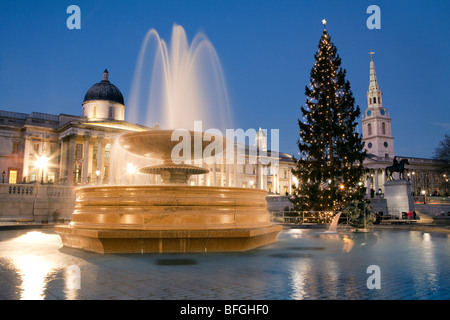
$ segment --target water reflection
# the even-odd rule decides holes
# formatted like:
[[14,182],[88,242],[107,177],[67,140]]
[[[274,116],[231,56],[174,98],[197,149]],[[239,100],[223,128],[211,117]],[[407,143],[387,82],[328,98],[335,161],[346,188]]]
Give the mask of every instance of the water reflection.
[[20,289],[21,289],[20,300],[43,300],[45,297],[44,293],[46,285],[46,279],[52,270],[52,265],[42,257],[27,255],[17,257],[12,261],[17,269],[18,273],[21,277],[22,283]]
[[45,251],[52,247],[56,249],[61,247],[54,234],[48,234],[38,231],[32,231],[2,243],[2,248],[17,275],[19,275],[21,281],[20,288],[20,300],[41,300],[45,299],[45,293],[46,287],[52,275],[58,271],[54,261],[44,253]]
[[[216,298],[245,299],[448,299],[448,270],[450,237],[435,233],[388,231],[376,231],[369,233],[354,233],[347,231],[323,236],[316,230],[283,230],[275,244],[253,251],[241,253],[187,255],[99,255],[62,247],[59,236],[55,233],[16,231],[0,231],[0,286],[16,285],[0,291],[0,299],[133,299],[137,298],[156,299]],[[368,265],[378,265],[381,269],[381,290],[369,290],[366,285],[368,276],[367,269]],[[169,259],[173,260],[162,264],[160,259]]]

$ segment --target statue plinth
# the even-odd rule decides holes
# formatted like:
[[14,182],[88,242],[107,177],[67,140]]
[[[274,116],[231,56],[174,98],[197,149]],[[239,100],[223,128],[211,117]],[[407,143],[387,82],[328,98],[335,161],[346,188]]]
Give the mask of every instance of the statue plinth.
[[413,198],[411,194],[411,183],[406,180],[391,180],[386,182],[384,186],[385,190],[384,198],[386,199],[389,214],[400,219],[402,218],[402,212],[407,212],[414,209],[414,202]]

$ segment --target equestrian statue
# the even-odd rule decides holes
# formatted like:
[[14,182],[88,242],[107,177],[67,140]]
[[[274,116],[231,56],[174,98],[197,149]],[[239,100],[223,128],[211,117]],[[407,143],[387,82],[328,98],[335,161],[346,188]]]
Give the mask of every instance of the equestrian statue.
[[[390,180],[394,180],[393,176],[392,175],[393,172],[399,172],[399,179],[401,180],[405,180],[404,177],[405,164],[409,164],[408,159],[402,159],[399,163],[396,156],[395,158],[394,156],[393,165],[391,166],[389,166],[385,168],[386,177],[387,175],[389,179]],[[389,176],[388,174],[389,171]]]

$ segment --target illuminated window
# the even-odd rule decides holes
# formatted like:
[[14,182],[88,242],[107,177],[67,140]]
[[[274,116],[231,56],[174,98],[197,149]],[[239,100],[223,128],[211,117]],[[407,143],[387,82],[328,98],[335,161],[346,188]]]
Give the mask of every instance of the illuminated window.
[[16,184],[17,182],[17,170],[10,170],[9,173],[9,184]]
[[55,173],[54,171],[50,171],[48,174],[48,182],[51,183],[55,182]]

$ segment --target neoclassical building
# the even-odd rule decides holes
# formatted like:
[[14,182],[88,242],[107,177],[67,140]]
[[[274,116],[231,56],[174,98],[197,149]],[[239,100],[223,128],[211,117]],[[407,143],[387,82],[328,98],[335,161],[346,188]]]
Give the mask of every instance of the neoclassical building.
[[373,57],[371,55],[370,68],[369,87],[367,93],[367,99],[368,107],[362,116],[362,136],[367,156],[363,164],[366,169],[366,177],[363,177],[363,182],[366,188],[368,195],[384,194],[384,184],[387,180],[386,171],[386,167],[391,166],[395,156],[399,162],[403,159],[408,159],[409,165],[405,166],[406,172],[406,176],[411,182],[412,192],[417,195],[425,191],[426,194],[439,193],[444,193],[450,191],[445,187],[445,183],[448,178],[445,174],[439,173],[440,164],[437,160],[396,155],[394,148],[394,138],[392,135],[390,114],[383,103],[382,93],[378,83]]
[[[57,115],[34,112],[30,114],[5,111],[0,111],[0,172],[2,172],[2,182],[11,184],[38,183],[75,186],[98,184],[137,184],[158,183],[158,177],[137,173],[137,168],[146,165],[145,160],[134,157],[123,150],[117,143],[117,139],[121,134],[134,131],[152,130],[152,128],[124,121],[126,109],[121,91],[109,81],[109,72],[105,70],[101,81],[95,84],[86,92],[82,105],[81,116],[62,114]],[[236,151],[245,154],[245,162],[232,165],[202,165],[209,169],[209,174],[192,176],[188,183],[192,185],[200,185],[231,186],[249,188],[261,188],[273,194],[291,194],[293,177],[290,169],[293,163],[291,155],[279,152],[275,153],[267,149],[267,140],[264,131],[260,129],[256,135],[254,145],[241,146],[235,145]],[[46,162],[44,167],[42,163],[44,158]]]

